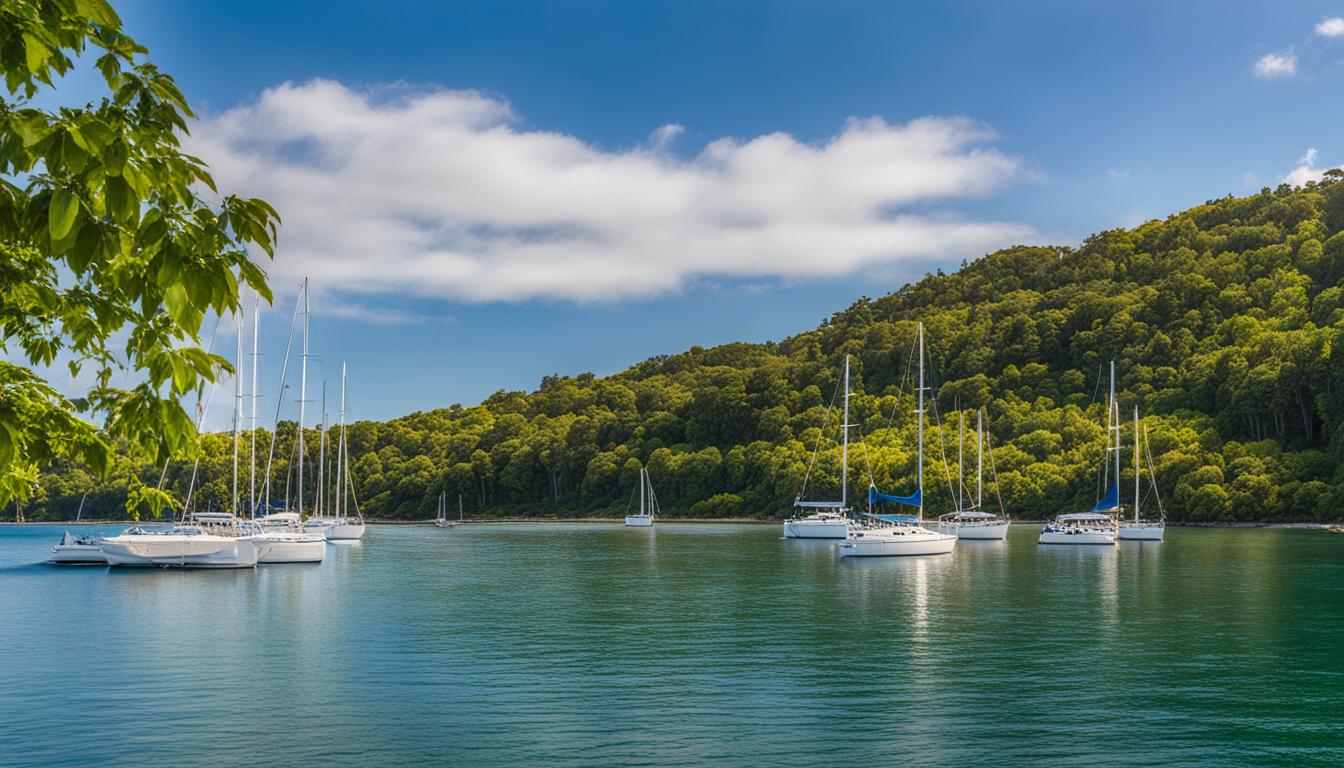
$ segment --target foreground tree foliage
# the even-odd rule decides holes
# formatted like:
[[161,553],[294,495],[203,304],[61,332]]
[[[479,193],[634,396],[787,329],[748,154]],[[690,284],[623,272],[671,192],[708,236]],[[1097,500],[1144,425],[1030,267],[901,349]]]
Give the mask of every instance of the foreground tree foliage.
[[[799,490],[814,446],[822,443],[808,495],[823,498],[838,492],[839,456],[835,414],[826,415],[846,353],[853,356],[855,389],[852,410],[864,440],[852,448],[851,498],[863,498],[871,472],[881,489],[903,493],[913,489],[915,451],[910,363],[916,320],[925,321],[941,430],[931,422],[926,493],[931,514],[949,509],[958,408],[972,425],[976,407],[987,409],[998,483],[987,490],[988,505],[996,505],[996,489],[1011,515],[1034,518],[1088,508],[1100,494],[1106,362],[1116,359],[1126,432],[1131,405],[1142,408],[1160,491],[1171,519],[1186,521],[1338,521],[1344,502],[1344,183],[1336,174],[1320,184],[1219,200],[1137,228],[1100,233],[1076,248],[1017,247],[991,254],[950,275],[937,274],[877,300],[862,299],[815,329],[774,344],[734,344],[648,360],[609,378],[547,376],[536,392],[498,392],[479,405],[417,413],[385,423],[357,422],[349,432],[353,472],[365,512],[375,516],[430,519],[439,492],[462,496],[468,516],[615,514],[627,504],[640,464],[648,465],[665,512],[706,517],[784,515]],[[88,511],[116,515],[126,488],[77,470],[51,472],[41,483],[45,515],[72,517],[82,493],[90,491]],[[227,434],[206,436],[202,499],[227,508],[231,442]],[[184,489],[191,466],[172,467],[169,483]],[[293,445],[294,424],[281,424],[280,446]],[[283,489],[289,465],[278,463],[275,486]],[[315,467],[318,441],[312,433],[307,467]],[[157,479],[156,468],[142,465],[143,483]]]
[[[158,508],[170,499],[157,491],[157,477],[142,484],[135,469],[196,450],[195,429],[180,400],[229,365],[199,347],[203,318],[238,308],[240,281],[269,299],[264,273],[248,259],[248,244],[272,254],[278,215],[263,201],[218,195],[203,162],[180,151],[179,139],[193,113],[171,78],[144,60],[145,49],[121,31],[121,20],[104,0],[6,0],[0,6],[0,65],[5,91],[0,100],[0,335],[6,360],[0,361],[0,503],[29,497],[43,465],[82,466],[71,480],[108,475],[118,454],[126,459],[117,474],[115,501]],[[109,94],[91,104],[47,109],[36,105],[55,101],[58,80],[77,67],[97,69]],[[66,368],[82,396],[68,400],[47,379]],[[47,477],[38,492],[48,496],[54,483]],[[214,203],[198,194],[208,188]]]

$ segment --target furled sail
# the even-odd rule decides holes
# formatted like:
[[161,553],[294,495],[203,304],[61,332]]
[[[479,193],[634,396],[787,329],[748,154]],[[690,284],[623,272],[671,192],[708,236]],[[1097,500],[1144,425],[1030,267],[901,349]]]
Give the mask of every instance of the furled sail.
[[884,494],[879,491],[875,485],[870,485],[869,492],[869,504],[874,505],[880,502],[892,503],[919,507],[922,503],[922,490],[918,489],[911,496],[899,496]]
[[1092,511],[1097,512],[1115,509],[1119,507],[1118,494],[1118,484],[1113,484],[1108,492],[1096,505]]

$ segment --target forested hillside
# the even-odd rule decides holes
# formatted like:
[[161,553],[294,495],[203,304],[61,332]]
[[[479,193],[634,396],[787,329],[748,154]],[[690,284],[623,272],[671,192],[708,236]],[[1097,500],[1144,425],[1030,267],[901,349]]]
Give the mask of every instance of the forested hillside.
[[[549,376],[535,392],[498,392],[479,405],[416,413],[384,423],[358,422],[350,431],[354,479],[365,513],[374,517],[430,518],[439,492],[463,496],[468,516],[612,514],[625,507],[640,464],[647,464],[666,514],[686,516],[781,516],[788,512],[819,439],[822,447],[808,495],[835,494],[840,480],[836,417],[823,428],[845,355],[852,355],[855,396],[851,404],[863,443],[852,447],[851,498],[863,498],[871,473],[884,491],[914,491],[914,405],[910,367],[916,320],[926,323],[930,374],[941,431],[930,414],[927,512],[935,514],[950,506],[948,467],[955,468],[957,412],[973,425],[975,409],[984,406],[994,443],[993,460],[1003,504],[1013,516],[1034,518],[1090,507],[1097,496],[1104,441],[1104,363],[1115,358],[1127,436],[1132,405],[1143,412],[1160,490],[1170,519],[1192,521],[1315,521],[1344,517],[1344,358],[1344,181],[1334,174],[1321,184],[1216,200],[1161,221],[1095,235],[1076,248],[1017,247],[986,255],[953,274],[936,274],[878,299],[862,298],[817,328],[775,343],[728,345],[650,359],[614,376]],[[94,489],[87,509],[100,516],[121,516],[128,483],[158,483],[157,468],[135,466],[97,483],[79,468],[47,471],[30,517],[72,517],[82,491]],[[205,436],[204,498],[226,506],[230,437]],[[282,426],[276,484],[283,489],[293,425]],[[186,464],[169,468],[168,484],[180,498],[191,468]]]

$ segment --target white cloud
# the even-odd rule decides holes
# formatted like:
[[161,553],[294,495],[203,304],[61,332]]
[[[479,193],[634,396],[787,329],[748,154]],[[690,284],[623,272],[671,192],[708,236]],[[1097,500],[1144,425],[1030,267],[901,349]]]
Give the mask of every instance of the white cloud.
[[1336,17],[1330,17],[1324,19],[1315,25],[1314,31],[1317,36],[1332,38],[1344,36],[1344,18]]
[[1269,53],[1259,58],[1254,64],[1254,72],[1257,77],[1268,79],[1284,77],[1290,77],[1296,74],[1297,68],[1297,57],[1292,51],[1282,54]]
[[1324,172],[1329,169],[1319,169],[1315,167],[1318,154],[1316,148],[1310,148],[1297,162],[1297,166],[1281,179],[1282,182],[1293,186],[1300,186],[1312,181],[1318,182],[1322,180]]
[[345,293],[393,293],[476,302],[541,298],[599,302],[674,292],[696,277],[791,278],[840,275],[885,262],[972,257],[1000,246],[1037,239],[1032,228],[1017,223],[966,219],[936,207],[944,201],[985,196],[1026,175],[1021,161],[992,147],[993,131],[968,119],[928,117],[893,125],[878,118],[850,119],[836,136],[814,145],[779,132],[746,140],[719,138],[688,159],[661,151],[682,127],[666,125],[653,133],[648,146],[612,151],[561,133],[521,129],[509,104],[473,91],[414,91],[403,86],[360,92],[327,80],[269,88],[255,102],[203,120],[193,127],[189,150],[207,160],[221,189],[268,199],[284,216],[277,259],[269,267],[278,284],[310,274],[316,286]]

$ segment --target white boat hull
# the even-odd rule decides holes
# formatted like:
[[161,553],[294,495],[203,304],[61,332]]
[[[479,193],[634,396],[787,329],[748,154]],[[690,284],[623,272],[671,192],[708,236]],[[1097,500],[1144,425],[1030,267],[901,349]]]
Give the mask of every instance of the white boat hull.
[[626,516],[624,523],[627,527],[653,527],[653,517],[645,515],[636,515],[634,516]]
[[1000,522],[984,524],[956,524],[956,536],[963,540],[1005,540],[1010,522]]
[[1090,532],[1086,531],[1070,532],[1043,532],[1038,537],[1038,544],[1067,545],[1113,545],[1115,541],[1115,533],[1103,531]]
[[258,559],[258,564],[315,563],[320,563],[324,561],[326,550],[326,538],[316,534],[290,534],[270,535],[264,534],[253,538],[265,544],[267,549]]
[[837,547],[840,557],[889,557],[951,554],[958,539],[954,535],[938,533],[921,529],[912,528],[904,531],[885,529],[873,529],[857,532]]
[[839,520],[821,521],[799,520],[791,520],[785,522],[783,526],[783,538],[822,539],[846,539],[849,533],[850,523]]
[[66,545],[58,544],[53,547],[53,555],[50,562],[60,564],[99,564],[106,565],[108,560],[97,544],[74,544]]
[[1131,524],[1129,525],[1121,525],[1118,535],[1119,540],[1150,541],[1163,541],[1165,526],[1161,524]]
[[344,523],[331,526],[326,531],[326,539],[332,541],[342,541],[361,540],[365,532],[365,525],[357,522],[351,523]]
[[207,535],[184,536],[168,534],[147,535],[114,537],[100,542],[99,547],[107,559],[108,565],[135,567],[233,568],[252,568],[267,549],[248,539]]

